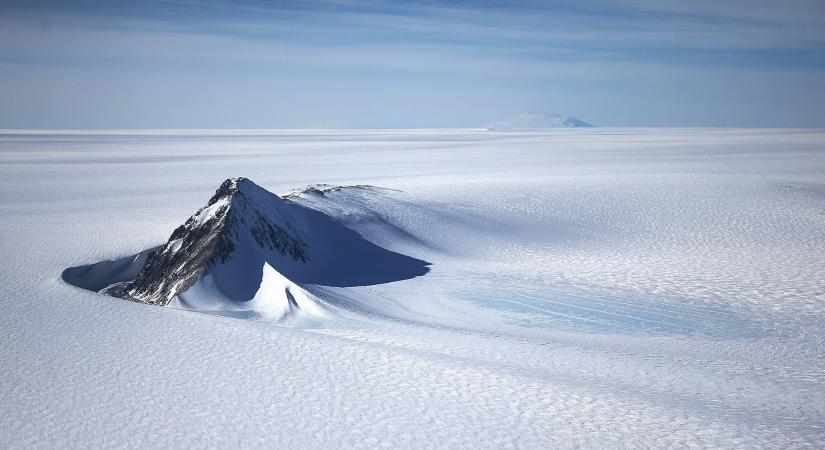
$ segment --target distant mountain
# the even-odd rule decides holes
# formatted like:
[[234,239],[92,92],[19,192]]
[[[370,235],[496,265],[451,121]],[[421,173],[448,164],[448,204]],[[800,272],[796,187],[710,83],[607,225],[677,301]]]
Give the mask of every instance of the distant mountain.
[[556,114],[545,114],[531,111],[523,113],[518,116],[511,119],[496,122],[485,125],[484,128],[493,131],[511,131],[536,130],[558,128],[585,127],[592,127],[594,126],[575,117]]

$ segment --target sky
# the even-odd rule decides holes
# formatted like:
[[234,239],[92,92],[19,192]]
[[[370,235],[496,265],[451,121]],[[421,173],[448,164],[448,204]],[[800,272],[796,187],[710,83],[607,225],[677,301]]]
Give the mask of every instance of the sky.
[[306,2],[132,0],[56,2],[0,0],[0,128],[388,128],[475,127],[530,111],[571,115],[600,126],[825,127],[825,0],[724,0],[620,0],[445,2],[322,1]]

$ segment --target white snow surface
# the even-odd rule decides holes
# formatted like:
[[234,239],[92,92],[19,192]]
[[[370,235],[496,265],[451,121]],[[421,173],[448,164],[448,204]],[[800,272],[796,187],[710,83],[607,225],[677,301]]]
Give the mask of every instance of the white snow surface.
[[[0,132],[0,337],[0,406],[0,445],[5,448],[60,447],[382,447],[539,448],[572,447],[821,447],[825,437],[825,135],[824,130],[736,129],[629,129],[595,128],[500,134],[476,130],[243,131]],[[431,263],[430,273],[396,282],[348,287],[294,284],[265,263],[255,300],[256,320],[140,304],[81,289],[62,281],[61,272],[68,267],[125,257],[165,243],[172,231],[210,198],[224,178],[244,175],[271,192],[291,193],[290,200],[318,209],[381,247]],[[291,306],[286,291],[306,313],[278,323]],[[331,186],[295,191],[317,182]],[[209,289],[203,278],[193,289]]]
[[214,217],[218,210],[225,206],[229,203],[229,199],[222,199],[217,201],[213,204],[209,206],[204,208],[197,213],[193,216],[197,225],[202,225]]

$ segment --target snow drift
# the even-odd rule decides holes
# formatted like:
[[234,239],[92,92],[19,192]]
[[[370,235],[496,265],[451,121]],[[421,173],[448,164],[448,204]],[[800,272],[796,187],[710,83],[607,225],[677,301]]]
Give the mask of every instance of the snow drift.
[[127,258],[67,269],[63,275],[64,280],[77,286],[141,303],[277,320],[296,317],[322,317],[326,315],[322,302],[304,289],[302,284],[342,287],[378,284],[422,275],[428,271],[427,262],[396,253],[374,244],[322,212],[270,193],[246,178],[227,179],[207,203],[173,232],[166,244]]

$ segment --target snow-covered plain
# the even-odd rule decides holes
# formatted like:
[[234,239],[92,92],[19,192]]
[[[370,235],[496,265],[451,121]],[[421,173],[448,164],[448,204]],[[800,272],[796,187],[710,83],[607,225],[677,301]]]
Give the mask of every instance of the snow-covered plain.
[[[375,447],[636,447],[641,446],[822,447],[825,435],[825,130],[663,129],[594,128],[511,134],[473,130],[321,131],[3,132],[0,136],[0,337],[0,446],[5,447]],[[323,302],[325,319],[293,326],[138,304],[71,286],[60,278],[65,268],[133,255],[166,242],[171,232],[207,201],[224,179],[244,175],[268,190],[284,194],[311,183],[378,186],[382,189],[333,189],[324,197],[293,191],[294,200],[323,211],[377,245],[431,263],[427,274],[395,282],[359,287],[301,286]],[[288,281],[264,277],[278,290]]]

